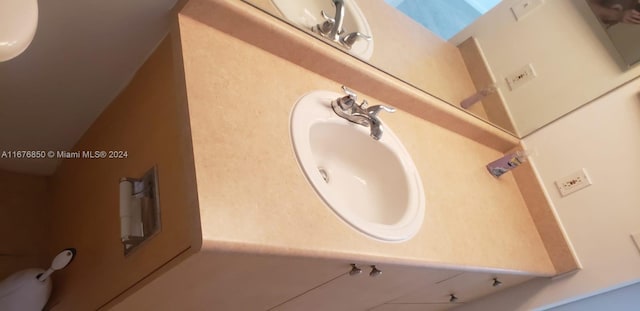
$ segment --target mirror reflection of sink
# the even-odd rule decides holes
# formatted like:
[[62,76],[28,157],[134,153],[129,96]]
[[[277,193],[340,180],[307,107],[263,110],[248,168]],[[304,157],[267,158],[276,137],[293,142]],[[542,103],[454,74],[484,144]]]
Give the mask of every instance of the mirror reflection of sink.
[[[331,0],[272,0],[273,3],[285,19],[299,27],[311,31],[311,28],[326,21],[321,14],[322,9],[328,15],[333,18],[335,15],[335,8]],[[370,27],[364,15],[354,0],[344,0],[345,12],[343,28],[346,33],[358,32],[373,37]],[[373,53],[373,43],[374,39],[369,41],[363,40],[357,40],[348,52],[353,55],[364,60],[369,60]]]
[[324,202],[344,221],[364,234],[383,241],[398,242],[408,240],[420,230],[424,218],[425,202],[421,179],[410,156],[391,129],[385,127],[383,137],[378,142],[370,137],[368,128],[348,121],[337,116],[331,108],[331,101],[344,95],[326,91],[314,91],[301,98],[296,104],[291,114],[290,127],[292,140],[297,159],[307,179]]

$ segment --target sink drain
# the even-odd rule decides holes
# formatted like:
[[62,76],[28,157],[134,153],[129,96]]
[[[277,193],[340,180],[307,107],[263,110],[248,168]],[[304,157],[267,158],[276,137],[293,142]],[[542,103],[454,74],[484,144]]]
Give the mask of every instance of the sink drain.
[[327,183],[329,182],[329,177],[325,169],[321,167],[318,167],[318,171],[319,171],[324,181]]

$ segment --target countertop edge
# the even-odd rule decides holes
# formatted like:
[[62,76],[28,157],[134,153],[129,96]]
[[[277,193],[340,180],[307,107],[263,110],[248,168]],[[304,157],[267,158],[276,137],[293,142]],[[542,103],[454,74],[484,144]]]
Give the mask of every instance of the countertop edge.
[[427,268],[445,269],[469,272],[481,272],[520,275],[525,275],[535,277],[552,277],[556,274],[543,271],[531,271],[508,269],[495,267],[465,266],[421,259],[417,259],[386,256],[381,256],[359,253],[354,253],[334,251],[282,247],[278,246],[235,241],[212,240],[204,238],[200,252],[207,253],[238,253],[262,255],[285,256],[289,256],[307,258],[321,258],[335,260],[344,260],[348,262],[357,261],[361,263],[400,265]]

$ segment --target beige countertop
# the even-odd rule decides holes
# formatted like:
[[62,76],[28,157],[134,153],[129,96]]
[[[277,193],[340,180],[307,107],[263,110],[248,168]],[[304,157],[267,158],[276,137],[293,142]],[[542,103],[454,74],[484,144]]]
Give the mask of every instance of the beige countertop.
[[[250,24],[225,11],[224,6],[253,8],[237,1],[193,0],[184,7],[179,16],[179,22],[202,227],[203,250],[236,250],[340,258],[428,266],[444,266],[479,270],[489,269],[528,273],[534,275],[554,275],[556,271],[517,184],[510,173],[497,180],[487,173],[485,165],[502,155],[506,146],[517,147],[517,139],[509,142],[499,130],[484,127],[460,112],[425,96],[412,101],[384,102],[377,98],[402,98],[413,90],[389,80],[391,90],[400,89],[398,93],[368,92],[379,78],[375,74],[359,76],[355,90],[372,104],[389,104],[402,110],[383,117],[383,122],[399,137],[412,157],[422,178],[427,203],[424,224],[416,237],[404,243],[384,243],[367,237],[348,226],[323,203],[306,180],[296,161],[289,134],[289,118],[292,107],[301,96],[314,90],[339,91],[342,82],[352,87],[353,76],[345,76],[345,81],[335,81],[297,64],[309,50],[296,50],[294,44],[284,59],[238,38],[230,24],[242,25],[242,31],[249,31]],[[268,34],[288,30],[275,27],[264,31]],[[268,45],[268,39],[261,35],[257,46]],[[476,127],[479,135],[467,134]],[[335,65],[328,63],[330,71]]]

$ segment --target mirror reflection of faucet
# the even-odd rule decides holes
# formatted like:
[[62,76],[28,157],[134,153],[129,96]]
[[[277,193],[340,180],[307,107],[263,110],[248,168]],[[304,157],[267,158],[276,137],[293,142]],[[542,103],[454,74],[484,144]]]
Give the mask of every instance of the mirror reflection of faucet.
[[346,31],[343,27],[345,12],[344,0],[332,0],[335,7],[335,17],[329,17],[322,9],[321,13],[325,21],[322,23],[312,27],[312,31],[334,42],[338,43],[348,50],[350,50],[355,42],[359,39],[370,41],[373,40],[371,36],[358,32],[354,32],[346,34]]
[[362,104],[357,104],[357,94],[345,86],[341,86],[346,95],[331,102],[332,109],[337,115],[351,122],[370,128],[370,136],[374,139],[379,141],[383,133],[382,124],[377,115],[382,110],[389,112],[395,112],[396,109],[392,107],[381,105],[376,105],[369,107],[367,101],[363,100]]

